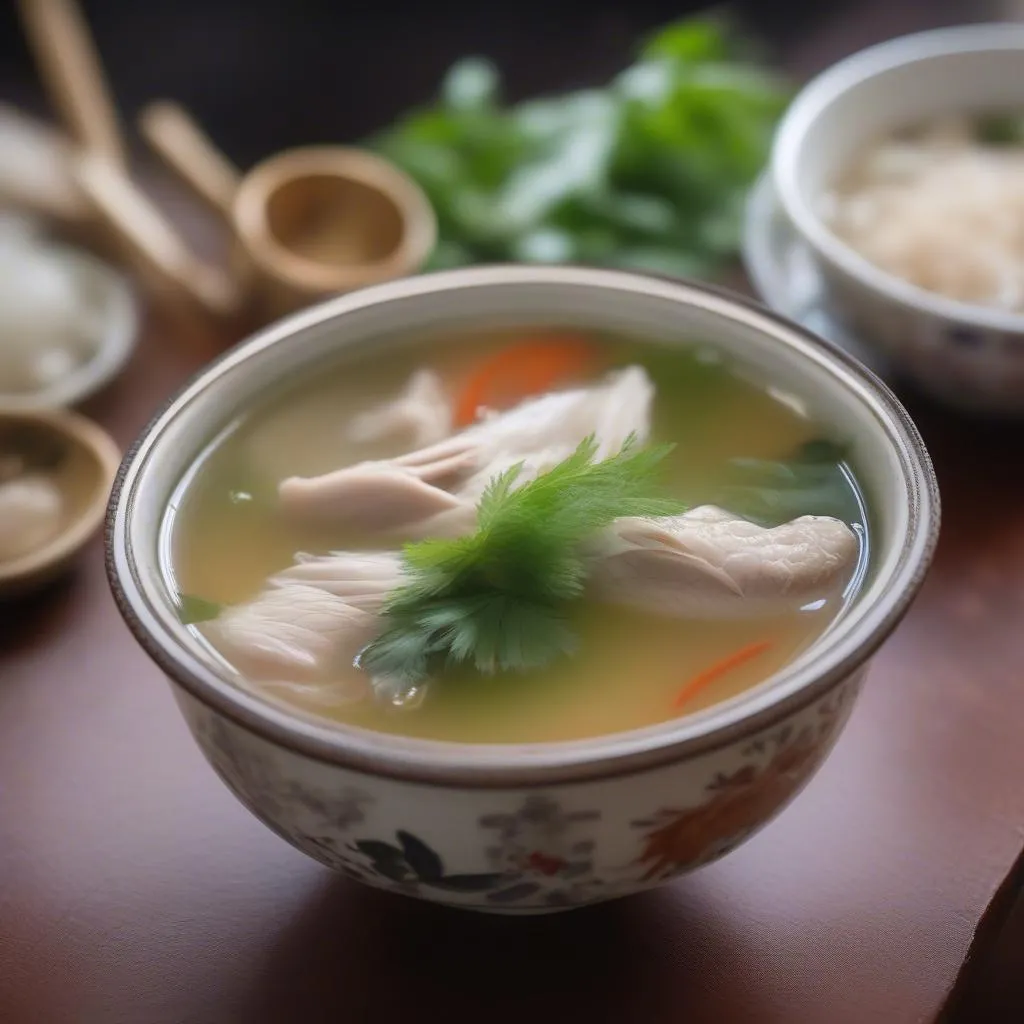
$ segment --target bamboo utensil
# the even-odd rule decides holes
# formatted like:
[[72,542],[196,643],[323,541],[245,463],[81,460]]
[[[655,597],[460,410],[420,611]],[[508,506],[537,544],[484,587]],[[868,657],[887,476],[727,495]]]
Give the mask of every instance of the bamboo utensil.
[[120,128],[87,27],[74,0],[19,0],[26,31],[55,105],[80,149],[71,162],[74,180],[100,221],[116,236],[132,258],[183,302],[220,320],[243,313],[255,319],[267,319],[335,293],[415,272],[425,262],[437,238],[433,209],[417,185],[389,162],[362,150],[333,146],[297,148],[271,157],[243,175],[222,155],[181,107],[164,101],[149,105],[139,120],[145,139],[179,177],[228,226],[234,243],[230,272],[206,264],[192,252],[160,211],[130,180]]
[[73,139],[82,147],[100,154],[119,166],[126,163],[127,153],[112,99],[105,82],[101,63],[80,10],[74,0],[19,0],[23,25],[48,91],[61,118]]
[[92,216],[112,234],[132,262],[140,263],[151,279],[155,278],[177,305],[193,310],[197,307],[218,319],[235,314],[239,296],[225,273],[195,257],[162,213],[133,183],[127,165],[127,151],[99,59],[80,11],[74,0],[19,0],[25,30],[52,100],[76,146],[67,156],[67,170],[77,192],[86,202]]
[[175,295],[217,317],[228,317],[238,312],[240,297],[232,282],[224,272],[196,257],[158,209],[124,172],[102,157],[85,151],[76,157],[75,168],[78,182],[97,212],[125,247],[131,258],[142,263],[150,273],[169,286]]

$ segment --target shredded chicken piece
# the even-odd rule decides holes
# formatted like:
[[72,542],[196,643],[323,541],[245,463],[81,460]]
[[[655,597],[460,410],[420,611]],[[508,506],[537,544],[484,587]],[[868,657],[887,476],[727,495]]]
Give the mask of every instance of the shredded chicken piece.
[[[476,527],[476,506],[489,481],[512,466],[520,464],[519,486],[562,463],[590,434],[596,438],[598,460],[616,454],[631,433],[644,443],[649,433],[653,387],[643,368],[632,367],[613,373],[596,386],[542,395],[504,413],[488,415],[470,428],[396,458],[365,462],[314,478],[289,477],[279,485],[279,501],[284,514],[299,521],[353,527],[397,540],[461,535]],[[713,619],[779,614],[838,596],[851,578],[858,554],[858,538],[844,523],[828,517],[804,516],[770,530],[709,504],[675,517],[621,519],[590,541],[587,554],[592,558],[590,593],[596,598],[678,617]],[[255,599],[227,609],[206,628],[233,662],[250,677],[313,687],[329,679],[332,668],[351,663],[380,630],[385,599],[403,580],[401,553],[391,552],[335,552],[325,556],[297,555],[294,565],[272,577]],[[429,394],[432,382],[413,378],[401,398],[355,427],[372,435],[405,418],[414,397]]]
[[469,428],[434,445],[388,460],[365,462],[313,478],[290,477],[279,485],[279,500],[284,515],[305,522],[323,522],[412,539],[427,536],[453,536],[471,530],[475,523],[475,507],[488,482],[498,473],[518,463],[524,464],[517,483],[521,486],[565,459],[587,437],[594,434],[598,447],[596,459],[605,459],[618,451],[631,433],[642,443],[649,433],[653,386],[642,367],[630,367],[614,373],[598,386],[548,394],[526,401],[508,412],[492,415]]
[[446,397],[440,377],[429,369],[420,369],[413,374],[400,394],[391,402],[355,416],[348,428],[348,438],[355,443],[366,443],[386,440],[400,443],[406,447],[418,449],[440,442],[451,433],[453,416],[451,404]]
[[[839,595],[849,580],[858,554],[857,537],[843,522],[827,517],[805,516],[774,528],[766,529],[714,506],[703,506],[679,516],[656,519],[622,518],[592,541],[591,595],[598,599],[668,615],[697,619],[722,619],[779,614]],[[270,578],[264,590],[251,601],[229,608],[206,627],[222,651],[246,674],[256,679],[322,681],[332,667],[350,663],[383,627],[381,612],[387,595],[402,583],[401,556],[396,552],[337,552],[324,556],[299,555],[294,565]]]
[[765,528],[711,505],[698,507],[680,516],[648,520],[632,518],[620,519],[593,541],[594,566],[590,581],[592,595],[604,600],[686,618],[715,619],[777,614],[840,594],[850,577],[858,555],[858,541],[850,527],[831,517],[804,516],[773,528]]
[[387,594],[401,583],[401,561],[398,552],[335,552],[324,556],[298,555],[294,565],[270,578],[261,592],[252,600],[227,608],[203,629],[238,669],[251,678],[317,680],[334,666],[351,662],[381,628],[379,614]]

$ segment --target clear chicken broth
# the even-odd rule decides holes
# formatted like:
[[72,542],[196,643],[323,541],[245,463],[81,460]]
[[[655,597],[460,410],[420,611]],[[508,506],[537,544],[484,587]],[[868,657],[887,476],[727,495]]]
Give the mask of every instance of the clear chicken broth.
[[[665,490],[691,507],[713,502],[753,518],[791,507],[796,515],[817,511],[822,479],[830,489],[826,504],[839,507],[859,540],[859,560],[841,597],[775,616],[721,621],[680,620],[610,605],[583,602],[573,613],[581,641],[578,654],[532,673],[485,676],[466,670],[443,673],[416,708],[394,708],[365,696],[352,700],[362,670],[351,664],[339,664],[314,684],[292,685],[291,680],[246,680],[244,685],[295,710],[386,733],[457,742],[512,743],[573,740],[648,726],[697,711],[745,692],[783,667],[823,634],[855,592],[868,562],[868,524],[864,502],[851,469],[837,455],[805,486],[809,506],[803,508],[799,466],[792,468],[793,452],[828,435],[800,412],[800,398],[776,395],[748,380],[704,347],[670,348],[646,340],[590,334],[606,365],[644,365],[656,388],[650,441],[676,444],[664,467]],[[180,484],[165,521],[166,574],[175,591],[223,606],[252,599],[270,575],[290,566],[297,551],[321,553],[371,544],[349,531],[297,525],[281,520],[275,488],[285,476],[322,474],[362,460],[388,458],[406,450],[401,444],[350,442],[345,432],[353,416],[393,397],[419,367],[436,371],[448,396],[457,397],[482,361],[532,332],[518,330],[413,339],[409,344],[354,351],[326,371],[281,385],[280,392],[223,431]],[[758,654],[716,675],[680,708],[674,699],[687,684],[753,644]],[[766,460],[752,488],[743,476],[748,460]],[[749,508],[729,507],[721,495],[741,495],[733,501]]]

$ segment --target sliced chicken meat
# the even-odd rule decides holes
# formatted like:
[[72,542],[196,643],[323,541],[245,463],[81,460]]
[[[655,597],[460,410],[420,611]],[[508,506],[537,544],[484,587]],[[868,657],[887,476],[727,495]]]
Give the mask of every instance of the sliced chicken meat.
[[420,369],[413,374],[400,394],[393,401],[355,416],[351,422],[347,431],[349,440],[356,443],[394,442],[410,448],[422,448],[439,442],[451,434],[453,414],[451,405],[446,396],[440,377],[430,369]]
[[587,436],[594,435],[598,445],[597,460],[616,453],[631,433],[642,443],[649,433],[653,386],[642,367],[630,367],[614,373],[597,386],[547,394],[524,402],[508,412],[490,415],[466,430],[435,444],[393,459],[362,463],[314,478],[289,477],[279,485],[280,507],[293,520],[382,532],[408,539],[425,536],[454,535],[473,529],[476,503],[494,475],[521,461],[520,486],[564,460]]
[[387,594],[401,583],[401,560],[398,552],[338,552],[323,556],[298,555],[294,565],[270,578],[260,593],[252,600],[225,609],[218,618],[204,625],[204,631],[241,673],[255,679],[321,680],[334,665],[351,664],[360,650],[375,637],[380,627],[380,612]]
[[[791,612],[813,602],[838,596],[850,579],[858,555],[858,539],[844,523],[828,517],[805,516],[768,530],[714,506],[703,506],[676,517],[656,519],[622,518],[592,541],[591,597],[672,616],[700,619],[745,618]],[[318,682],[330,680],[332,668],[350,664],[383,627],[381,612],[387,595],[402,583],[401,555],[397,552],[338,552],[323,556],[298,555],[294,565],[270,578],[261,593],[250,601],[229,608],[203,629],[241,673],[256,680]]]
[[450,516],[465,527],[457,532],[471,529],[476,516],[474,505],[453,494],[437,483],[430,467],[424,473],[416,467],[401,466],[392,461],[363,463],[314,478],[290,478],[282,482],[278,491],[281,510],[289,519],[352,529],[370,535],[399,535],[406,539],[430,535],[425,525],[443,516]]
[[764,528],[714,506],[701,506],[679,516],[649,520],[632,518],[620,519],[593,541],[594,564],[590,582],[592,594],[599,599],[675,616],[702,619],[743,618],[794,611],[811,603],[839,595],[850,578],[858,556],[858,541],[852,530],[838,519],[807,515],[773,528]]

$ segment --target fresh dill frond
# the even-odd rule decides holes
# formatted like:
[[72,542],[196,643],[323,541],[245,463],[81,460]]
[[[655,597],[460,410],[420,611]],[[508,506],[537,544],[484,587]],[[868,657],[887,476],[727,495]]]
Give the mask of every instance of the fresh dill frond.
[[392,594],[385,607],[387,627],[364,651],[359,662],[370,673],[414,687],[436,669],[466,665],[484,674],[529,671],[575,651],[577,640],[569,620],[569,605],[584,594],[588,566],[581,547],[590,536],[620,517],[673,515],[683,511],[679,504],[658,495],[657,472],[672,445],[641,448],[631,436],[615,456],[595,462],[598,446],[593,436],[582,442],[573,454],[543,475],[517,487],[523,468],[520,464],[492,478],[479,503],[477,530],[464,538],[427,540],[406,546],[403,557],[407,582]]

